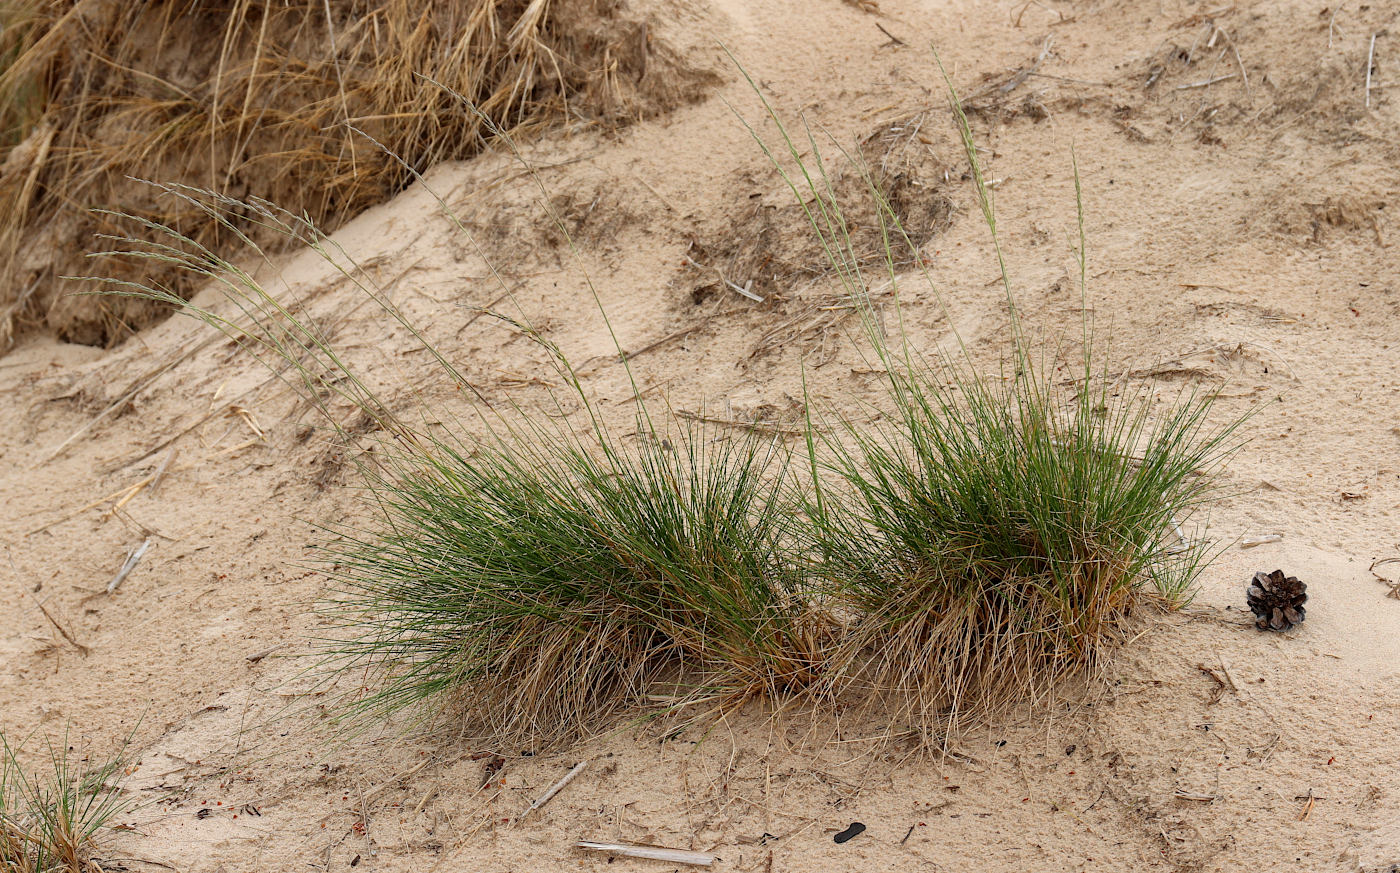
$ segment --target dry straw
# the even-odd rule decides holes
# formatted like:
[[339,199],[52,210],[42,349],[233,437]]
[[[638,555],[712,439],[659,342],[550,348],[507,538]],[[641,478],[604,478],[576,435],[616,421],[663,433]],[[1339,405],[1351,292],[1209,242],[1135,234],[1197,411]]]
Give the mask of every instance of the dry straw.
[[[169,198],[158,198],[135,178],[192,184],[242,199],[269,199],[329,230],[407,185],[411,172],[355,132],[362,129],[419,172],[439,161],[470,156],[480,149],[486,122],[515,133],[557,123],[614,123],[654,113],[698,96],[713,76],[689,68],[639,21],[623,20],[605,0],[466,0],[462,2],[238,0],[218,7],[184,0],[121,4],[91,0],[22,0],[0,4],[0,352],[26,327],[49,327],[67,340],[110,343],[167,310],[151,301],[71,295],[82,287],[62,278],[93,270],[83,259],[96,233],[113,231],[111,219],[88,209],[115,209],[167,225],[220,252],[238,243],[229,232]],[[132,274],[130,264],[101,265],[97,272],[170,288],[183,297],[193,288],[188,279],[148,261]],[[252,216],[237,216],[239,227],[264,244],[276,241]],[[467,97],[480,113],[465,111],[453,93]]]

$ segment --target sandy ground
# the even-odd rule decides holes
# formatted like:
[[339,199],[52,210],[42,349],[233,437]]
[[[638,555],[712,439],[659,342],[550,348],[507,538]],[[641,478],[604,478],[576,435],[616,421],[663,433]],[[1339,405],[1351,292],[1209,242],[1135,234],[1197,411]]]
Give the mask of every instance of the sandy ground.
[[[838,314],[821,309],[838,290],[797,243],[784,190],[725,101],[757,124],[758,102],[713,43],[721,38],[787,114],[803,113],[843,144],[874,133],[917,179],[915,202],[938,213],[924,252],[949,312],[920,281],[905,285],[910,328],[919,343],[946,341],[951,322],[989,364],[1005,338],[1005,308],[929,47],[933,44],[968,101],[996,183],[1003,240],[1024,313],[1049,340],[1079,330],[1071,148],[1077,156],[1088,207],[1090,306],[1127,386],[1171,396],[1185,384],[1219,390],[1221,419],[1252,410],[1209,532],[1225,548],[1188,611],[1151,621],[1096,679],[1045,710],[968,733],[941,759],[869,741],[869,725],[740,715],[701,731],[631,726],[551,755],[465,745],[450,732],[406,736],[391,730],[338,744],[324,733],[305,658],[319,620],[308,612],[326,581],[310,565],[317,526],[355,512],[350,473],[303,406],[246,355],[189,320],[173,319],[108,352],[35,339],[0,361],[0,728],[9,736],[62,734],[100,753],[130,734],[139,764],[125,785],[140,803],[109,842],[107,869],[157,870],[672,870],[669,865],[577,853],[576,839],[622,840],[715,852],[717,870],[1383,870],[1400,861],[1400,600],[1387,596],[1400,558],[1400,225],[1400,12],[1388,4],[1122,2],[940,3],[882,0],[878,14],[835,1],[655,3],[655,31],[725,73],[713,99],[611,137],[578,132],[531,145],[527,151],[581,243],[575,256],[544,228],[533,181],[502,154],[434,169],[427,179],[476,233],[480,252],[454,229],[420,185],[355,221],[336,236],[492,397],[541,398],[549,374],[538,349],[472,313],[498,298],[482,252],[502,271],[531,317],[572,356],[608,414],[629,420],[628,387],[582,278],[592,276],[642,382],[681,410],[772,425],[798,413],[800,361],[825,405],[855,411],[875,386]],[[336,323],[337,339],[364,373],[407,405],[410,388],[449,402],[404,330],[387,327],[324,262],[303,252],[262,271]],[[1245,579],[1278,566],[1310,583],[1307,623],[1288,635],[1257,633],[1243,608]],[[589,766],[543,810],[515,820],[534,797],[581,759]],[[151,549],[112,596],[103,591],[130,549],[150,538]],[[717,286],[713,269],[763,289],[761,305]],[[855,820],[869,829],[844,845],[831,838]],[[1244,550],[1237,540],[1267,534],[1280,541]],[[158,486],[123,494],[164,467]]]

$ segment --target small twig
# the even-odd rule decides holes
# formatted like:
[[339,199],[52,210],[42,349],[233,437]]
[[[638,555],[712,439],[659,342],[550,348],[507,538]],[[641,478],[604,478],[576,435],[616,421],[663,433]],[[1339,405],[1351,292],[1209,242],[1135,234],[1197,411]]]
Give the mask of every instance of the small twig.
[[1365,87],[1365,107],[1369,109],[1370,103],[1370,95],[1372,83],[1372,75],[1375,43],[1377,38],[1378,33],[1373,33],[1370,42],[1370,46],[1367,63]]
[[634,178],[651,192],[662,204],[666,208],[668,212],[676,212],[675,208],[659,191],[643,178],[639,175],[634,173]]
[[1328,41],[1327,48],[1331,51],[1333,44],[1333,32],[1335,19],[1337,15],[1346,4],[1340,2],[1332,12],[1329,18],[1328,31]]
[[[680,329],[651,342],[635,350],[624,352],[620,359],[624,362],[630,361],[634,358],[707,327],[709,322],[701,322],[690,326]],[[600,356],[584,363],[577,368],[581,371],[594,361],[602,361],[611,360],[615,356]]]
[[1375,560],[1370,566],[1369,571],[1378,579],[1390,587],[1390,589],[1386,596],[1395,599],[1400,599],[1400,581],[1395,581],[1376,572],[1374,568],[1390,563],[1400,563],[1400,558],[1394,557]]
[[569,772],[533,802],[529,806],[522,815],[522,818],[531,812],[541,808],[560,791],[572,781],[583,768],[587,765],[588,761],[584,760],[575,765]]
[[660,847],[588,841],[579,841],[575,847],[586,850],[608,852],[626,857],[651,859],[691,865],[709,867],[717,857],[707,853],[672,849]]
[[1183,90],[1206,87],[1221,82],[1235,78],[1238,74],[1232,73],[1221,76],[1197,82],[1178,85],[1175,90]]
[[904,845],[912,834],[915,827],[912,823],[904,836],[901,840],[899,844]]
[[1280,534],[1274,533],[1245,538],[1240,541],[1239,546],[1240,549],[1251,549],[1263,545],[1281,542],[1284,537]]
[[683,255],[684,259],[691,265],[700,270],[713,272],[720,278],[721,283],[742,296],[759,303],[764,302],[764,297],[751,291],[752,278],[742,287],[728,280],[719,269],[703,265],[696,261],[688,255]]
[[54,617],[46,608],[43,602],[34,597],[36,604],[42,613],[67,642],[74,646],[82,655],[87,656],[90,652],[90,648],[78,642]]
[[1252,90],[1249,83],[1247,72],[1237,47],[1232,37],[1221,28],[1218,32],[1225,37],[1227,42],[1236,62],[1246,94],[1246,99],[1252,103]]
[[1085,812],[1092,811],[1104,797],[1106,794],[1108,785],[1106,782],[1101,789],[1100,795],[1096,799],[1090,806],[1085,809]]
[[889,38],[889,42],[885,45],[892,44],[900,46],[907,46],[906,42],[891,33],[878,22],[875,22],[875,26],[884,34]]
[[749,430],[760,433],[767,433],[791,436],[800,436],[805,435],[806,431],[799,429],[733,419],[706,416],[684,410],[678,410],[675,414],[679,417],[697,422]]
[[132,571],[148,549],[152,542],[152,538],[148,536],[139,547],[130,552],[122,566],[116,575],[106,586],[106,593],[110,596]]
[[764,302],[764,297],[752,291],[753,279],[748,279],[743,287],[741,287],[732,282],[725,280],[725,284],[737,293],[746,298],[759,303]]
[[1238,694],[1240,689],[1232,676],[1222,655],[1216,650],[1217,659],[1220,665],[1221,671],[1224,676],[1230,690]]
[[1032,72],[1028,74],[1031,77],[1048,79],[1082,85],[1100,87],[1112,87],[1112,83],[1080,79],[1056,75],[1037,72]]
[[441,783],[438,781],[434,781],[412,812],[412,816],[415,817],[421,813],[429,802],[438,791]]
[[168,469],[169,469],[178,455],[178,447],[174,447],[169,453],[156,470],[147,488],[152,495],[156,491]]
[[1219,798],[1215,795],[1184,791],[1179,788],[1174,791],[1174,797],[1177,799],[1205,803],[1212,803]]
[[256,664],[273,653],[285,647],[288,644],[284,642],[245,656],[246,661]]
[[154,474],[141,479],[137,482],[118,491],[93,501],[66,515],[26,532],[23,536],[28,537],[75,518],[87,511],[96,507],[108,501],[118,501],[117,506],[124,505],[142,489],[148,486],[155,478]]
[[263,444],[264,440],[258,437],[253,437],[238,444],[224,449],[216,453],[216,457],[233,454],[244,449]]
[[1308,794],[1303,797],[1306,801],[1303,809],[1298,817],[1298,821],[1307,821],[1314,807],[1316,798],[1310,787]]

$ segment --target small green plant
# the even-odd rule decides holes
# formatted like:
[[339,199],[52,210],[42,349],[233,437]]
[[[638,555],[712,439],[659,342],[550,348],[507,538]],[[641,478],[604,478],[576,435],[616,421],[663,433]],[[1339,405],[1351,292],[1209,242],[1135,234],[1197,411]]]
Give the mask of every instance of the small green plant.
[[66,738],[56,749],[52,742],[47,743],[47,771],[41,775],[28,773],[19,760],[20,749],[0,735],[0,870],[4,873],[86,873],[93,868],[90,863],[98,834],[114,817],[121,814],[128,805],[112,781],[122,770],[123,760],[119,754],[96,766],[76,757]]
[[[811,226],[861,314],[864,339],[886,377],[882,424],[870,430],[843,421],[821,433],[809,426],[808,451],[813,477],[806,513],[813,571],[851,619],[828,679],[929,735],[943,733],[968,712],[983,714],[1048,689],[1058,678],[1091,667],[1136,607],[1149,599],[1173,608],[1183,603],[1206,560],[1205,542],[1187,542],[1178,523],[1213,495],[1211,475],[1232,450],[1235,424],[1210,424],[1211,396],[1188,393],[1158,406],[1147,393],[1118,395],[1096,365],[1092,325],[1085,321],[1078,351],[1082,369],[1072,388],[1060,386],[1029,346],[1002,254],[993,201],[966,118],[950,84],[950,97],[981,209],[1000,266],[1013,337],[997,373],[980,372],[960,336],[954,353],[926,356],[911,349],[895,292],[896,337],[888,338],[874,305],[817,140],[808,130],[805,157],[765,99],[794,172],[759,140],[806,210]],[[881,191],[871,183],[885,233],[888,283],[899,288],[896,251],[919,255]],[[1078,195],[1081,294],[1086,288],[1083,200]]]

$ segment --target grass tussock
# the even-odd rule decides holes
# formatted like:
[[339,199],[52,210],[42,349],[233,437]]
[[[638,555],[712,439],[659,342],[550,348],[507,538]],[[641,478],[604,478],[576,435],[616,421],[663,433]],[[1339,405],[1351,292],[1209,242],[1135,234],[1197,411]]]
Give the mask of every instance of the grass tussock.
[[80,757],[64,742],[56,748],[49,742],[43,774],[30,773],[19,761],[20,750],[0,735],[0,869],[7,873],[86,873],[99,867],[92,861],[96,838],[109,821],[122,813],[127,804],[111,782],[120,772],[122,765],[120,755],[95,765]]
[[[1093,326],[1086,321],[1070,358],[1079,364],[1079,380],[1064,386],[1028,340],[1001,250],[993,198],[962,106],[953,92],[950,97],[978,201],[1001,271],[1012,337],[997,367],[983,369],[954,330],[954,353],[915,350],[904,328],[897,291],[890,313],[877,312],[868,292],[874,278],[901,285],[899,265],[919,250],[877,179],[867,168],[868,195],[877,205],[887,257],[884,276],[871,275],[816,139],[808,130],[805,156],[769,106],[784,147],[778,152],[759,142],[807,210],[810,228],[859,311],[872,363],[888,374],[880,401],[883,423],[870,431],[844,421],[808,434],[812,482],[807,508],[808,552],[828,594],[850,620],[826,681],[929,737],[942,735],[969,714],[979,717],[1047,691],[1062,678],[1091,669],[1145,600],[1171,607],[1182,605],[1207,558],[1205,541],[1187,542],[1178,524],[1213,496],[1211,476],[1232,450],[1235,424],[1210,423],[1211,397],[1189,393],[1159,403],[1148,393],[1117,392],[1097,364]],[[1078,196],[1080,293],[1087,294],[1083,205]],[[946,311],[946,302],[925,271],[930,293]]]
[[1077,399],[1030,375],[1003,382],[940,367],[896,372],[889,380],[894,419],[874,434],[845,430],[846,441],[827,440],[817,460],[835,480],[811,511],[813,543],[823,570],[856,618],[844,645],[842,682],[878,698],[923,729],[942,730],[968,712],[982,715],[1049,690],[1058,679],[1093,667],[1106,647],[1118,640],[1130,615],[1147,601],[1180,606],[1201,566],[1201,547],[1181,542],[1176,524],[1207,496],[1207,480],[1194,474],[1220,461],[1223,435],[1206,428],[1207,400],[1186,397],[1154,421],[1145,404],[1101,407],[1102,394],[1090,387]]
[[[176,0],[143,3],[94,3],[77,0],[17,0],[0,4],[0,351],[24,328],[47,327],[69,341],[110,344],[167,310],[150,301],[76,296],[68,275],[86,275],[85,255],[94,233],[112,232],[113,224],[89,209],[117,209],[171,226],[215,251],[229,253],[238,239],[135,181],[150,178],[199,186],[233,197],[273,200],[329,230],[406,186],[412,171],[477,153],[489,126],[519,133],[554,123],[615,123],[665,110],[700,95],[714,76],[692,68],[610,0],[471,0],[460,2],[234,0],[220,6]],[[103,268],[126,279],[191,291],[177,273],[149,263]],[[266,246],[277,238],[243,223]],[[404,166],[356,131],[363,131],[403,161]],[[464,111],[461,98],[479,111]]]
[[[354,677],[339,714],[355,723],[408,710],[427,715],[448,707],[484,735],[542,744],[577,734],[644,700],[650,709],[724,710],[755,697],[778,700],[813,691],[821,667],[827,627],[817,620],[804,567],[789,553],[792,521],[801,509],[789,487],[791,454],[770,438],[723,439],[668,415],[655,418],[639,397],[633,439],[623,439],[604,421],[563,353],[521,320],[497,314],[545,350],[567,392],[549,412],[494,408],[335,244],[306,219],[266,203],[240,202],[187,186],[161,186],[162,193],[232,227],[235,212],[317,251],[378,308],[384,318],[409,329],[463,393],[478,398],[466,422],[447,409],[435,412],[455,425],[445,437],[393,410],[338,352],[326,328],[295,299],[283,299],[203,245],[168,226],[137,220],[142,232],[106,255],[160,262],[215,285],[228,303],[222,314],[190,304],[165,289],[107,279],[112,290],[175,305],[231,337],[274,371],[342,437],[354,438],[343,422],[364,417],[384,438],[359,461],[366,494],[364,523],[337,529],[325,566],[335,585],[322,610],[334,629],[319,643],[328,676]],[[588,423],[580,433],[563,424],[565,404],[582,411]]]
[[811,687],[822,647],[801,577],[785,552],[785,527],[793,507],[784,491],[786,457],[778,446],[753,438],[715,444],[694,430],[624,448],[605,439],[568,445],[542,433],[534,441],[466,456],[447,445],[423,458],[429,466],[378,488],[383,514],[376,530],[339,556],[339,591],[329,608],[344,630],[330,646],[345,667],[370,667],[374,691],[355,703],[356,710],[387,712],[435,699],[467,704],[463,709],[492,736],[551,740],[597,726],[607,716],[647,698],[666,707],[724,708],[756,696],[776,700]]

